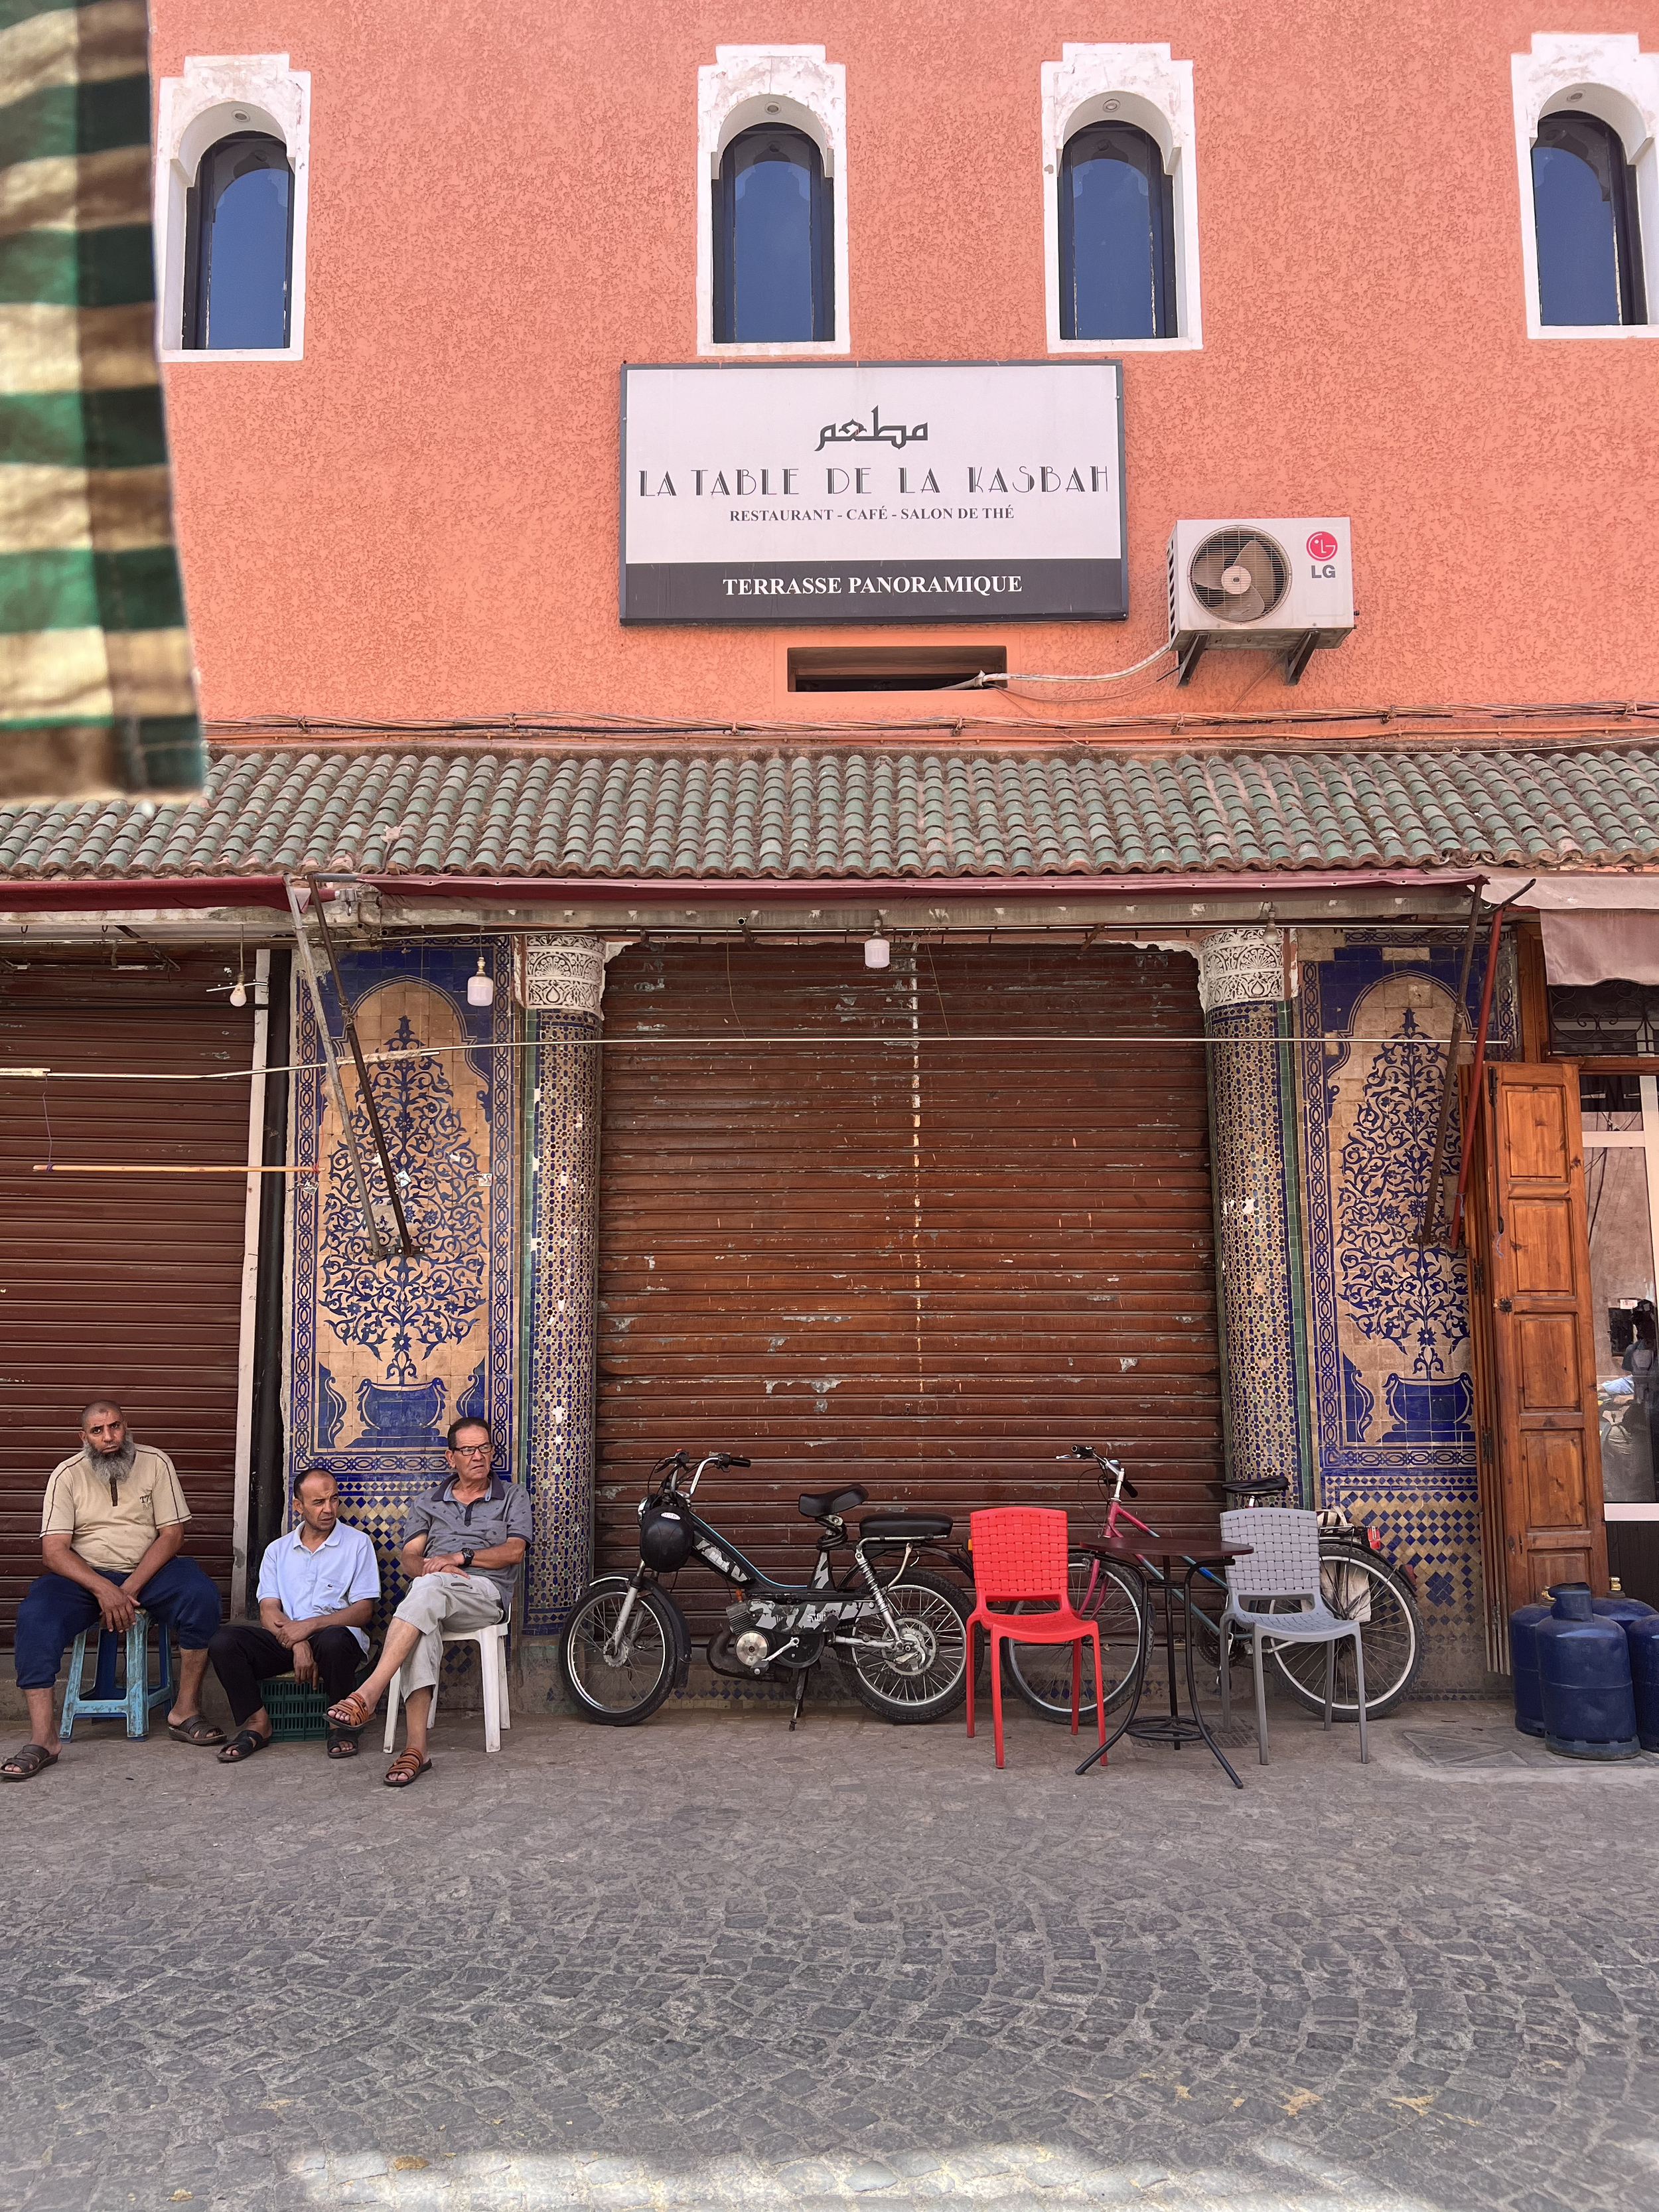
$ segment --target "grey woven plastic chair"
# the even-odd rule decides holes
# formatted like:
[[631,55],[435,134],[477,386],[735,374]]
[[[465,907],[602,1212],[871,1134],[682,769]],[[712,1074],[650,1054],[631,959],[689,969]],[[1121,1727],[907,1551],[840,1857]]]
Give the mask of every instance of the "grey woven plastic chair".
[[[1249,1547],[1249,1555],[1230,1562],[1225,1569],[1229,1596],[1221,1626],[1223,1643],[1220,1684],[1224,1725],[1231,1720],[1231,1671],[1226,1658],[1231,1632],[1248,1635],[1251,1644],[1260,1764],[1269,1764],[1263,1662],[1263,1643],[1326,1644],[1327,1654],[1324,1726],[1331,1729],[1336,1644],[1352,1637],[1354,1646],[1360,1762],[1369,1762],[1363,1650],[1358,1622],[1340,1619],[1326,1607],[1321,1593],[1318,1514],[1310,1510],[1280,1508],[1252,1508],[1224,1511],[1219,1518],[1223,1543]],[[1300,1611],[1254,1610],[1250,1607],[1299,1600]]]

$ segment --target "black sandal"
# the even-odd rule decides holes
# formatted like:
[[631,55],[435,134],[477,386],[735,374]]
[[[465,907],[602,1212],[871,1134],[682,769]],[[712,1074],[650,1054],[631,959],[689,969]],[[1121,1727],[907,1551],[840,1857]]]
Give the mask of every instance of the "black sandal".
[[0,1765],[0,1782],[17,1782],[32,1778],[58,1762],[59,1754],[46,1747],[29,1741]]
[[358,1757],[360,1748],[356,1732],[331,1724],[328,1729],[326,1741],[326,1757],[331,1760],[347,1759]]
[[225,1742],[224,1732],[208,1721],[204,1715],[198,1712],[177,1723],[167,1721],[168,1732],[174,1741],[200,1747],[210,1747]]
[[270,1738],[244,1728],[235,1735],[218,1754],[219,1763],[242,1764],[268,1744]]

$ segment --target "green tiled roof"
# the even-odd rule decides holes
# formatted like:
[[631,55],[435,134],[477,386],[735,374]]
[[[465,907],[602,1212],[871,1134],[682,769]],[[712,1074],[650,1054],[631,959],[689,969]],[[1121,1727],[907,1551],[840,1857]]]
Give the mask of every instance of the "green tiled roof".
[[651,878],[955,878],[1353,869],[1659,866],[1659,749],[1539,745],[1466,748],[1158,752],[872,747],[791,750],[568,749],[549,752],[288,747],[216,752],[203,803],[195,806],[112,802],[0,809],[0,880],[264,875],[310,869],[398,874]]

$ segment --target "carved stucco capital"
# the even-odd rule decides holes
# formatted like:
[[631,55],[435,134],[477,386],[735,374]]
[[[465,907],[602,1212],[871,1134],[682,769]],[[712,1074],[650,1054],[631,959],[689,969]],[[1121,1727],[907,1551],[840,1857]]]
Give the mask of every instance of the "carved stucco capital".
[[600,1018],[605,980],[605,949],[602,940],[581,934],[531,936],[523,941],[520,970],[520,999],[526,1010],[562,1012]]
[[1199,990],[1201,1006],[1206,1014],[1223,1007],[1273,1003],[1283,1000],[1285,991],[1284,945],[1281,930],[1273,927],[1251,926],[1216,932],[1205,939],[1199,952]]

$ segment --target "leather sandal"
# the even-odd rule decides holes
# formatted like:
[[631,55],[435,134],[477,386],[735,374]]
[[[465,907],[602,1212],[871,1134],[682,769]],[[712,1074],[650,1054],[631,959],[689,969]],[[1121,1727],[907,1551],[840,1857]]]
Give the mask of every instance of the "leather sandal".
[[174,1741],[200,1747],[217,1747],[225,1743],[226,1738],[223,1731],[208,1721],[204,1715],[197,1712],[177,1723],[169,1720],[167,1723],[169,1734]]
[[244,1728],[228,1741],[219,1753],[219,1763],[240,1764],[251,1758],[270,1742],[270,1737]]
[[46,1747],[29,1741],[0,1765],[0,1782],[17,1782],[32,1778],[58,1762],[59,1754]]
[[328,1709],[325,1717],[327,1723],[335,1728],[356,1731],[365,1728],[373,1717],[375,1708],[360,1692],[352,1692]]
[[431,1759],[414,1752],[406,1750],[393,1759],[384,1778],[386,1786],[398,1789],[408,1788],[433,1765]]

